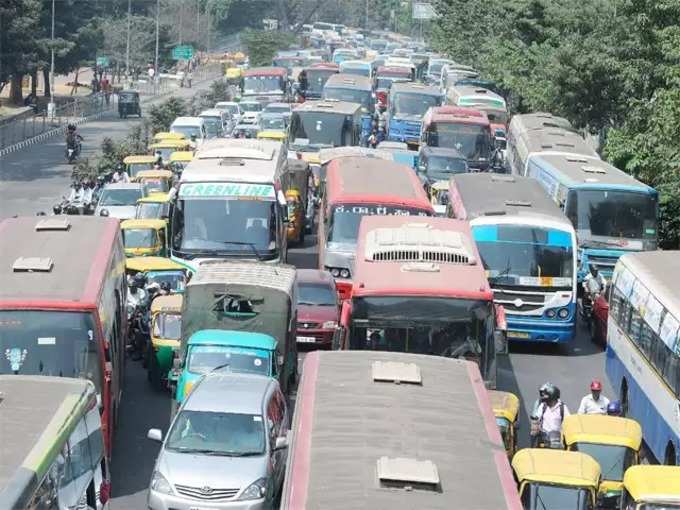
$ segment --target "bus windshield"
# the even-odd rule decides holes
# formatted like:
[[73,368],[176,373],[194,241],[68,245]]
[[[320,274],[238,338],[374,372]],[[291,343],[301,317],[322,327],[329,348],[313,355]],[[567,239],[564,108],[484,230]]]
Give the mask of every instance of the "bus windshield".
[[80,312],[11,310],[0,312],[0,374],[45,375],[64,377],[83,378],[91,380],[100,392],[101,382],[100,371],[101,367],[94,320],[90,313]]
[[425,114],[430,107],[438,106],[442,102],[439,97],[430,95],[414,93],[399,92],[394,95],[390,102],[391,107],[395,116],[414,116],[420,118]]
[[374,102],[372,96],[372,92],[369,90],[365,90],[334,87],[324,87],[324,99],[330,99],[360,104],[364,112],[372,111]]
[[322,93],[324,86],[330,76],[338,72],[335,70],[310,69],[305,72],[306,76],[306,86],[305,91],[320,94]]
[[351,117],[336,113],[312,112],[294,112],[292,118],[290,132],[294,147],[315,146],[319,148],[325,147],[348,146],[353,144],[353,129]]
[[[572,190],[569,195],[565,212],[574,225],[582,242],[605,240],[609,238],[636,240],[655,240],[657,235],[657,201],[654,195],[639,192],[603,190]],[[641,245],[636,249],[644,249]]]
[[282,93],[284,89],[283,81],[280,76],[248,76],[243,78],[243,93],[248,94],[275,93]]
[[555,286],[568,288],[572,287],[574,256],[572,238],[568,232],[531,226],[509,225],[500,224],[473,226],[473,233],[484,266],[488,273],[489,280],[496,283],[521,284],[525,278],[528,285],[535,285],[534,279],[544,277],[553,277]]
[[427,211],[414,208],[373,204],[363,204],[359,205],[345,204],[341,204],[333,207],[328,234],[328,243],[332,242],[348,244],[356,244],[360,224],[362,216],[379,215],[422,216],[430,216],[429,212]]
[[189,258],[200,255],[237,255],[258,259],[275,255],[277,223],[275,202],[270,200],[242,200],[227,197],[218,199],[179,199],[174,210],[172,226],[173,228],[172,243],[173,250]]
[[427,144],[432,146],[439,147],[446,147],[456,149],[470,161],[488,160],[491,156],[491,142],[487,126],[465,123],[459,123],[449,122],[443,123],[439,122],[432,126],[428,136]]

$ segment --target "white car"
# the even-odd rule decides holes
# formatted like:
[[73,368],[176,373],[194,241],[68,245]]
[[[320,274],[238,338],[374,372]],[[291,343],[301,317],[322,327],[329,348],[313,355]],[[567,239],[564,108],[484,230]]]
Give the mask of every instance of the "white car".
[[263,105],[257,101],[250,100],[240,102],[240,106],[243,112],[240,120],[240,124],[259,124],[259,116],[263,109]]

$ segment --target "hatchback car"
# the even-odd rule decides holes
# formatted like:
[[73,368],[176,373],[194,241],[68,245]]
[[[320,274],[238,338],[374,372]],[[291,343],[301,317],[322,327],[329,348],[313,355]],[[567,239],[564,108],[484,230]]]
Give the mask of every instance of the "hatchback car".
[[122,220],[135,218],[137,202],[146,196],[145,189],[141,183],[110,183],[105,185],[100,194],[94,213],[95,215],[108,216]]
[[146,437],[163,443],[152,473],[148,494],[148,508],[152,510],[191,510],[200,509],[223,510],[260,510],[272,508],[282,486],[287,457],[288,435],[290,420],[286,400],[276,380],[265,376],[250,374],[237,374],[219,370],[205,375],[196,385],[177,413],[164,440],[160,429],[150,429]]
[[327,347],[331,346],[333,338],[339,319],[339,298],[334,279],[329,272],[312,269],[298,269],[298,297],[296,343],[310,346]]

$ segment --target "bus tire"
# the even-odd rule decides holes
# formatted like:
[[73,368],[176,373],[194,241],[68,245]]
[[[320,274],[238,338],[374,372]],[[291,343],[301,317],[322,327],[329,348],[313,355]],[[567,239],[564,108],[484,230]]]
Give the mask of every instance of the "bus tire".
[[628,416],[629,406],[628,386],[627,382],[625,378],[623,378],[621,384],[620,392],[619,394],[619,398],[621,405],[622,416]]
[[669,441],[668,445],[667,445],[664,457],[664,465],[675,466],[677,463],[677,459],[675,447],[673,443]]

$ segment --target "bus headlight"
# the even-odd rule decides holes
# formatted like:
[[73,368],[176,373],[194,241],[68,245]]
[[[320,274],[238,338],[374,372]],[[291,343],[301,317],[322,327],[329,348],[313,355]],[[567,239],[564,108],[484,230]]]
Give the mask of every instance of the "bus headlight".
[[546,316],[549,318],[555,318],[556,314],[555,310],[554,309],[550,309],[546,311]]
[[340,277],[345,278],[349,278],[350,276],[350,271],[347,269],[341,269],[340,272]]
[[566,319],[569,315],[569,311],[567,308],[563,308],[558,311],[558,317],[561,319]]
[[331,274],[334,278],[338,278],[340,275],[340,269],[326,266],[325,269],[331,273]]

